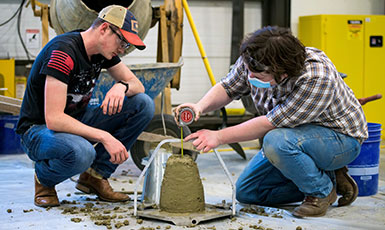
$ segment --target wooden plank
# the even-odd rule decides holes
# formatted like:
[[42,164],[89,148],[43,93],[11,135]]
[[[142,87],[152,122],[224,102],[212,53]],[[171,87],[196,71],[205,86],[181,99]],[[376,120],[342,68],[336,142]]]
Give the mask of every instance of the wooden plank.
[[[163,113],[166,114],[172,115],[172,111],[171,96],[171,92],[170,83],[169,85],[165,87],[163,92],[165,97],[163,107]],[[161,114],[161,106],[162,94],[160,94],[154,99],[155,105],[155,114]]]
[[[166,14],[165,6],[160,6],[159,9],[160,17],[159,24],[158,37],[157,58],[157,62],[170,62],[168,31],[167,19]],[[165,100],[164,98],[163,112],[166,114],[172,114],[171,97],[171,91],[168,86],[164,90]],[[161,111],[161,94],[154,99],[155,105],[155,113],[160,115]]]
[[[176,139],[175,137],[171,136],[166,136],[152,133],[148,132],[142,132],[137,139],[142,141],[155,143],[160,142],[163,140],[170,139]],[[183,145],[183,149],[188,150],[199,152],[199,151],[195,149],[195,148],[191,142],[184,142]],[[177,142],[178,143],[173,142],[175,143],[169,143],[171,146],[180,149],[181,147],[181,143]]]
[[42,47],[43,47],[48,43],[49,39],[49,29],[48,31],[49,23],[49,9],[48,5],[44,4],[42,4],[41,9],[41,13],[42,13],[41,17],[42,25]]
[[[164,6],[160,6],[160,16],[159,25],[158,44],[158,54],[157,61],[160,62],[169,62],[168,40],[167,31],[168,33],[167,24],[166,11]],[[161,54],[160,56],[158,55]]]
[[0,95],[0,102],[4,102],[9,103],[16,105],[20,105],[22,104],[22,100],[16,98],[5,96]]
[[13,104],[8,103],[4,102],[0,102],[0,112],[11,113],[13,115],[18,115],[20,112],[20,106],[16,106]]
[[[169,15],[169,30],[168,35],[170,58],[169,62],[178,62],[178,61],[182,54],[183,34],[183,11],[182,0],[165,0],[166,14]],[[171,88],[180,89],[180,77],[181,71],[180,73],[180,69],[174,76],[173,80],[171,82]]]
[[18,115],[20,112],[22,100],[10,97],[0,95],[0,112],[10,113],[13,115]]
[[171,96],[171,92],[170,83],[164,90],[165,97],[164,104],[164,113],[166,114],[173,115],[172,110]]

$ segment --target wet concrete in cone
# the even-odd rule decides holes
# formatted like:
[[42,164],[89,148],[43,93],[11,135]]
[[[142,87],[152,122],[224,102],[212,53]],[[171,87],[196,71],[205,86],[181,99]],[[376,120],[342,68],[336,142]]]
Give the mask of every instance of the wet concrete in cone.
[[200,212],[204,211],[205,207],[204,191],[197,165],[190,156],[186,155],[183,156],[176,154],[169,156],[166,166],[164,176],[162,183],[160,201],[160,210],[173,213],[187,213]]

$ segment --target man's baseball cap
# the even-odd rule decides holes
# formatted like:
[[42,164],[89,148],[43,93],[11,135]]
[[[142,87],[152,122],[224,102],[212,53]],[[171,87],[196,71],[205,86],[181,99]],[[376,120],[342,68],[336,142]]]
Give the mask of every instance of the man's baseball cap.
[[145,45],[138,35],[138,22],[132,13],[128,9],[118,5],[111,5],[102,9],[99,13],[98,17],[118,27],[123,35],[127,42],[133,45],[137,48],[141,50],[145,49]]

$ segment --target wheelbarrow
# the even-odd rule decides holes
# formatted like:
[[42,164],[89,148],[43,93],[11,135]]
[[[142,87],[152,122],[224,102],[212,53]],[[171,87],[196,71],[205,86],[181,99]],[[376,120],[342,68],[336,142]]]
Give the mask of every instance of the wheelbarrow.
[[[167,114],[156,114],[147,127],[130,149],[131,156],[135,164],[139,169],[143,170],[142,159],[148,156],[151,149],[154,149],[161,140],[169,138],[180,138],[181,133],[179,127],[174,120],[174,116]],[[160,94],[173,78],[173,77],[183,64],[183,60],[181,57],[177,63],[161,63],[143,64],[127,65],[128,67],[144,85],[145,93],[153,99]],[[94,91],[90,102],[90,106],[96,106],[101,104],[107,92],[115,83],[114,79],[110,77],[107,71],[102,71],[96,83]],[[185,145],[184,148],[185,149],[184,153],[191,155],[195,161],[197,153],[192,146]],[[174,143],[164,147],[169,151],[177,154],[180,150],[180,145]],[[192,133],[188,127],[183,127],[183,134],[184,137]],[[165,134],[166,131],[167,137]]]

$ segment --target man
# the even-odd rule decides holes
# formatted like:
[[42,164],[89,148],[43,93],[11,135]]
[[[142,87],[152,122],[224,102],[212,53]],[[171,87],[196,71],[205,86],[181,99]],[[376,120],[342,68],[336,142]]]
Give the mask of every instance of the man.
[[362,108],[349,87],[344,83],[335,67],[324,53],[314,48],[306,48],[287,29],[275,27],[265,27],[249,35],[242,43],[240,49],[241,55],[228,75],[221,80],[220,84],[215,85],[197,104],[185,103],[175,109],[176,115],[181,107],[190,107],[196,112],[196,121],[201,114],[221,108],[232,101],[246,95],[251,95],[258,113],[257,117],[235,126],[216,131],[201,130],[186,137],[185,141],[192,140],[197,149],[206,152],[218,145],[263,138],[263,144],[259,153],[253,157],[238,179],[236,187],[238,201],[251,204],[272,205],[302,201],[301,205],[294,210],[293,215],[299,217],[324,215],[329,207],[337,198],[336,189],[342,196],[339,200],[339,206],[351,204],[357,197],[357,186],[354,181],[347,173],[345,165],[353,161],[360,151],[360,144],[368,137],[366,121]]
[[[35,205],[42,207],[58,206],[59,202],[55,189],[55,185],[81,172],[76,188],[86,193],[96,193],[102,200],[116,202],[130,200],[127,195],[113,191],[107,179],[116,170],[117,166],[125,161],[128,157],[128,150],[152,118],[154,113],[154,105],[152,99],[145,94],[143,85],[127,67],[119,60],[118,54],[123,54],[126,48],[132,45],[144,50],[145,46],[138,36],[138,24],[133,14],[124,7],[113,5],[105,8],[101,11],[91,27],[85,31],[72,31],[56,37],[49,42],[42,50],[34,62],[28,81],[17,127],[17,133],[21,135],[22,145],[28,155],[35,163]],[[102,68],[107,69],[109,73],[116,81],[112,88],[108,91],[100,107],[87,107],[95,84]]]

